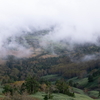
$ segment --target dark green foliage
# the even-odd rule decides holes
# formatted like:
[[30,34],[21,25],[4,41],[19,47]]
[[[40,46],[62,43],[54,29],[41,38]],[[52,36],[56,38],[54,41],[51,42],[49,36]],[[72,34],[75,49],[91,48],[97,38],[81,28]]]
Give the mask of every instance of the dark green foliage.
[[71,86],[75,85],[74,84],[74,83],[71,79],[69,82],[70,87]]
[[74,83],[73,87],[78,87],[79,83]]
[[100,90],[99,93],[98,97],[100,97]]
[[58,80],[58,82],[57,80],[55,84],[57,88],[60,93],[65,93],[68,88],[68,84],[64,81],[62,80]]
[[22,95],[25,91],[26,89],[25,83],[23,83],[20,88],[18,92],[20,92],[18,93]]
[[57,88],[59,93],[67,94],[68,95],[74,97],[75,96],[74,91],[73,93],[70,87],[66,82],[67,81],[62,80],[58,80],[58,82],[57,80],[55,84]]
[[92,75],[89,75],[88,78],[88,82],[93,82],[94,80]]
[[45,97],[42,99],[46,100],[53,99],[53,95],[50,93],[48,93],[42,96]]
[[93,73],[93,77],[95,77],[99,75],[100,75],[100,69],[98,70]]
[[52,87],[51,82],[47,81],[45,81],[45,83],[47,86],[46,90],[45,91],[46,94],[44,96],[43,94],[44,100],[48,100],[53,98],[52,91]]
[[29,94],[33,94],[37,92],[39,87],[39,84],[37,80],[33,77],[30,77],[26,79],[25,83],[26,89]]
[[48,95],[44,95],[44,100],[48,100],[48,98],[49,100]]
[[17,90],[16,87],[13,87],[9,85],[5,85],[3,88],[3,89],[2,93],[7,94],[5,93],[10,93],[10,95],[14,95],[12,94]]

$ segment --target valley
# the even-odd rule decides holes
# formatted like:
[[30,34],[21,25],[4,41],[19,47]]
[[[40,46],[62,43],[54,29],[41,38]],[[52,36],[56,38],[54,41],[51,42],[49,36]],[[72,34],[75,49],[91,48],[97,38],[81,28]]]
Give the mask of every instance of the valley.
[[[36,32],[33,34],[27,34],[21,37],[17,37],[15,38],[17,46],[19,44],[20,44],[22,49],[20,49],[15,46],[13,48],[9,47],[12,44],[13,38],[8,39],[8,44],[4,45],[4,47],[8,48],[6,55],[2,56],[0,66],[0,76],[1,84],[3,85],[13,83],[19,81],[23,81],[28,77],[37,77],[39,82],[39,80],[45,80],[52,83],[53,86],[57,80],[61,80],[64,79],[70,87],[74,88],[72,90],[75,94],[75,98],[67,96],[68,95],[62,94],[57,94],[53,93],[54,97],[54,99],[52,100],[58,100],[57,98],[62,98],[60,99],[59,100],[65,100],[66,98],[69,100],[79,100],[78,97],[82,100],[91,100],[95,99],[99,100],[100,82],[100,57],[100,46],[93,44],[88,43],[83,45],[79,45],[75,44],[74,47],[67,43],[69,42],[62,41],[58,43],[51,41],[43,40],[42,37],[41,33],[44,34],[48,34],[48,31],[38,31],[40,32]],[[37,94],[31,95],[34,97],[39,98],[37,97],[43,98],[43,96],[41,96],[43,91]],[[25,47],[25,51],[23,51],[24,49]],[[62,95],[64,96],[59,96]]]

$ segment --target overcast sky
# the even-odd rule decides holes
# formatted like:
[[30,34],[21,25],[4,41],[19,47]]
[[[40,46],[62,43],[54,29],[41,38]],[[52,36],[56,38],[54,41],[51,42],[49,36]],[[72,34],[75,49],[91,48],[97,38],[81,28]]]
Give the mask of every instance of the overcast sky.
[[80,43],[89,42],[96,43],[97,39],[97,38],[100,34],[100,0],[1,0],[0,3],[0,46],[2,46],[2,41],[8,37],[14,35],[20,35],[24,29],[24,31],[31,31],[32,26],[33,27],[36,29],[46,29],[52,26],[56,26],[54,32],[50,33],[47,37],[50,39],[59,41],[64,39],[66,40],[70,39],[70,41],[76,43]]

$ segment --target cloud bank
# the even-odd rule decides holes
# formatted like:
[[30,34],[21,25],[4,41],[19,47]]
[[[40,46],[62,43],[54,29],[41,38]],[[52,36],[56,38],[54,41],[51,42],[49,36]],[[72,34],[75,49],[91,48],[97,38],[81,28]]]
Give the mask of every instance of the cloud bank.
[[[44,36],[44,38],[48,40],[52,40],[57,42],[62,40],[70,42],[72,44],[77,43],[77,44],[89,42],[92,43],[99,44],[97,40],[100,35],[100,0],[56,0],[3,0],[1,1],[0,2],[0,44],[1,52],[3,49],[3,45],[5,40],[9,37],[21,36],[21,35],[26,33],[24,32],[31,32],[35,30],[39,30],[48,29],[53,26],[54,28],[55,26],[54,31],[50,32],[49,34]],[[16,44],[19,45],[21,44]]]

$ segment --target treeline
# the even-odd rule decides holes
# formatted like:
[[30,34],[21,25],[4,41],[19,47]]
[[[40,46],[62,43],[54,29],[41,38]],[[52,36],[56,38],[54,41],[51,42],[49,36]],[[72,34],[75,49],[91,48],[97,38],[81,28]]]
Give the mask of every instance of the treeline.
[[20,95],[22,95],[26,93],[30,95],[31,94],[35,94],[37,92],[44,92],[45,94],[43,96],[44,100],[48,100],[53,98],[52,92],[53,93],[62,93],[72,97],[75,97],[75,95],[72,88],[69,84],[69,83],[64,80],[64,79],[56,81],[55,84],[51,84],[51,82],[41,79],[39,79],[35,77],[29,77],[24,81],[17,81],[13,83],[9,83],[3,84],[3,91],[2,93],[6,95],[4,96],[8,96],[12,98],[13,98],[14,94],[16,93]]
[[96,60],[95,60],[84,62],[76,63],[78,62],[72,62],[69,57],[63,56],[58,57],[44,58],[36,57],[24,59],[25,58],[21,59],[17,59],[13,56],[9,56],[9,60],[7,61],[5,65],[1,65],[0,68],[0,78],[2,81],[2,83],[6,83],[20,80],[24,80],[27,78],[25,77],[32,76],[37,76],[41,77],[46,75],[57,74],[59,76],[61,76],[67,79],[70,78],[74,77],[78,77],[81,78],[86,77],[87,73],[88,73],[94,69],[98,69],[100,65],[100,59]]
[[5,79],[3,79],[3,81],[7,81],[11,80],[14,81],[21,80],[25,80],[26,77],[31,76],[42,76],[47,75],[49,74],[49,70],[50,70],[52,66],[57,65],[61,63],[66,63],[66,64],[70,62],[70,59],[67,57],[59,57],[45,58],[46,59],[42,58],[36,57],[25,59],[17,59],[13,56],[9,56],[9,60],[7,61],[5,65],[3,65],[0,67],[2,72],[1,73],[1,79],[4,78],[5,75]]
[[57,74],[64,77],[65,78],[79,77],[80,78],[86,77],[87,74],[94,69],[98,69],[100,66],[100,60],[98,59],[99,60],[94,60],[90,61],[77,63],[73,62],[65,64],[62,63],[57,65],[53,66],[52,67],[49,71],[50,74]]

